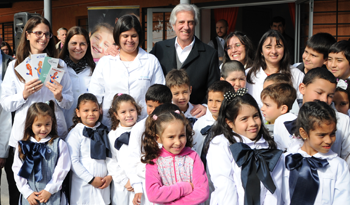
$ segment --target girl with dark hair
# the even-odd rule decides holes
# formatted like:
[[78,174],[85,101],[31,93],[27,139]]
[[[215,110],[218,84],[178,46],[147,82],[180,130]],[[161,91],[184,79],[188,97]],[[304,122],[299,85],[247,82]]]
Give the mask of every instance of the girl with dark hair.
[[43,204],[58,204],[63,205],[68,204],[65,195],[61,192],[62,184],[71,167],[70,157],[67,145],[57,134],[57,124],[54,110],[55,102],[50,101],[49,104],[40,102],[38,103],[34,103],[29,107],[25,121],[23,140],[18,141],[18,146],[15,153],[14,160],[12,168],[15,174],[15,178],[16,184],[21,193],[20,201],[19,204]]
[[73,100],[72,87],[71,82],[66,65],[63,60],[60,60],[58,67],[66,72],[59,83],[53,79],[53,83],[48,82],[44,85],[39,79],[36,79],[26,82],[14,68],[24,61],[28,57],[30,58],[32,54],[37,54],[44,53],[49,57],[56,57],[56,50],[54,42],[52,38],[52,31],[49,22],[44,18],[40,16],[34,16],[28,20],[25,26],[18,46],[16,55],[17,59],[9,63],[4,80],[2,84],[1,105],[4,109],[11,112],[15,112],[15,116],[10,138],[9,145],[13,147],[17,146],[17,141],[20,140],[24,130],[24,123],[27,111],[31,104],[38,102],[44,102],[52,100],[56,103],[55,109],[55,113],[57,120],[57,132],[60,137],[65,137],[68,130],[62,109],[68,109],[72,106]]
[[[263,204],[276,205],[282,203],[281,197],[283,162],[282,151],[278,150],[274,141],[262,123],[262,117],[258,105],[252,96],[248,94],[245,88],[241,88],[235,94],[230,91],[225,93],[217,121],[211,129],[210,139],[209,143],[205,145],[204,154],[208,153],[206,157],[209,171],[215,190],[211,195],[211,204],[235,204],[240,205],[247,204],[251,205],[256,204]],[[230,190],[229,194],[226,190]]]
[[336,111],[326,103],[321,101],[305,102],[299,112],[296,122],[296,128],[295,133],[292,138],[292,142],[285,157],[285,168],[283,176],[283,190],[282,195],[285,204],[347,204],[350,200],[350,191],[349,187],[350,179],[349,169],[347,163],[331,150],[331,148],[336,139],[337,122]]
[[255,54],[254,63],[252,67],[246,70],[247,76],[247,86],[249,94],[251,94],[257,102],[260,108],[262,104],[260,97],[261,92],[263,88],[263,84],[266,77],[272,74],[277,73],[282,73],[286,75],[291,79],[293,83],[293,87],[297,90],[297,97],[302,99],[302,97],[298,90],[298,85],[302,82],[304,75],[301,71],[290,65],[290,57],[288,48],[286,48],[286,42],[282,34],[277,31],[273,30],[268,30],[262,37],[259,42],[258,47]]
[[[116,56],[106,56],[100,59],[92,76],[89,88],[89,92],[95,94],[97,98],[102,105],[103,112],[107,113],[115,94],[118,93],[125,93],[131,95],[141,107],[146,108],[145,95],[149,87],[154,84],[165,84],[164,74],[157,58],[151,54],[148,53],[139,47],[143,41],[143,35],[141,25],[138,19],[135,15],[131,15],[127,14],[119,18],[117,23],[115,25],[113,33],[115,43],[120,47],[120,53]],[[104,115],[102,122],[110,128],[110,120]],[[146,116],[146,109],[142,109],[141,119]]]
[[64,112],[66,122],[68,127],[71,127],[73,124],[72,119],[75,113],[75,109],[77,105],[77,101],[79,96],[84,93],[88,92],[89,83],[93,72],[95,68],[95,63],[92,56],[91,51],[90,42],[88,33],[85,29],[75,26],[68,30],[67,36],[59,57],[64,61],[67,65],[68,72],[72,82],[72,88],[74,102],[70,109]]
[[254,47],[252,41],[243,33],[239,31],[234,31],[236,32],[231,32],[226,38],[224,49],[225,50],[223,64],[231,60],[236,60],[242,63],[245,69],[249,68],[253,65],[254,53]]
[[[142,143],[145,153],[141,159],[142,163],[146,163],[146,181],[145,183],[147,196],[150,202],[160,204],[170,203],[175,204],[199,204],[205,201],[209,195],[209,190],[207,177],[205,173],[203,164],[198,154],[191,149],[192,145],[192,138],[193,132],[188,121],[177,109],[175,112],[166,112],[159,115],[153,114],[146,119],[146,128]],[[163,145],[160,150],[159,144]]]
[[13,53],[11,47],[7,42],[3,41],[0,46],[1,49],[5,54],[10,56],[13,57]]

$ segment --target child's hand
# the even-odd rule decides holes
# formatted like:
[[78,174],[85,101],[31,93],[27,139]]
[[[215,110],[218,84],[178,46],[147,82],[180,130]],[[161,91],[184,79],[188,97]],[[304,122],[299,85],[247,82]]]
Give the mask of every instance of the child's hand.
[[109,175],[107,176],[102,179],[103,183],[103,184],[98,188],[103,189],[109,186],[112,180],[112,176]]
[[136,193],[133,200],[133,205],[140,205],[141,203],[141,198],[143,193]]
[[39,199],[40,202],[42,203],[46,203],[49,199],[51,197],[51,193],[45,190],[40,190],[42,191],[38,192],[38,195],[37,195]]
[[134,190],[132,186],[130,184],[130,180],[128,180],[124,187],[128,190],[126,191],[134,192]]
[[102,177],[95,177],[92,183],[90,184],[96,188],[98,188],[102,186],[104,182]]
[[37,192],[33,192],[27,199],[30,205],[38,205],[38,201],[36,201],[40,199],[36,196],[38,193],[39,192]]

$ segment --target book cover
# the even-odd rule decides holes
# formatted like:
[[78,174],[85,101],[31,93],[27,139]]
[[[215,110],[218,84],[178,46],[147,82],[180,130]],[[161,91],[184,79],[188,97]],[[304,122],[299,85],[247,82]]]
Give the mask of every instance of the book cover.
[[30,56],[31,60],[31,63],[30,63],[33,69],[34,75],[35,76],[38,78],[40,78],[40,76],[43,64],[43,61],[47,55],[46,53],[43,53],[39,54],[33,54]]
[[44,84],[49,81],[49,82],[53,83],[53,80],[56,80],[59,84],[61,81],[65,71],[64,69],[56,68],[51,68],[47,75],[46,79],[45,80]]
[[41,70],[40,78],[39,79],[44,83],[45,83],[49,73],[52,68],[56,68],[58,67],[59,59],[50,57],[45,57],[43,63]]
[[22,77],[25,81],[26,82],[27,82],[31,80],[36,79],[38,78],[32,65],[31,66],[31,61],[29,57],[27,57],[24,61],[17,66],[16,65],[15,69]]

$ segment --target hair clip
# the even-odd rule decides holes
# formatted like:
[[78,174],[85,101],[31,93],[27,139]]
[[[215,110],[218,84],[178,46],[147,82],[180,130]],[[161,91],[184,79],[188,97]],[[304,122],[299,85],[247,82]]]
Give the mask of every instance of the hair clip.
[[119,93],[116,95],[120,96],[124,94],[123,93]]
[[339,79],[337,79],[337,83],[338,82],[336,87],[339,88],[344,89],[342,90],[346,90],[348,86],[347,80]]
[[236,93],[230,92],[232,91],[228,91],[224,94],[224,98],[228,101],[230,101],[234,98],[238,96],[242,96],[248,92],[248,89],[246,88],[242,88],[238,89]]
[[233,92],[229,91],[227,91],[224,95],[224,99],[228,100],[226,101],[231,101],[235,96],[235,94]]
[[180,111],[178,110],[173,111],[178,114],[180,114]]
[[155,122],[158,118],[158,116],[157,115],[153,115],[153,117],[152,117]]

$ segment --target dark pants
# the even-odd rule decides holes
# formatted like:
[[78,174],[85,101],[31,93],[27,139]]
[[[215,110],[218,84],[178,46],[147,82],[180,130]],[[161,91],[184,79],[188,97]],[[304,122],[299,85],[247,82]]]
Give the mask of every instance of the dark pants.
[[[19,199],[20,194],[18,190],[14,179],[14,175],[12,170],[12,166],[14,158],[14,150],[16,150],[12,147],[10,147],[8,159],[7,157],[6,162],[4,169],[5,169],[8,185],[9,192],[10,198],[9,204],[12,205],[18,205]],[[1,177],[1,172],[2,170],[0,168],[0,175]]]

